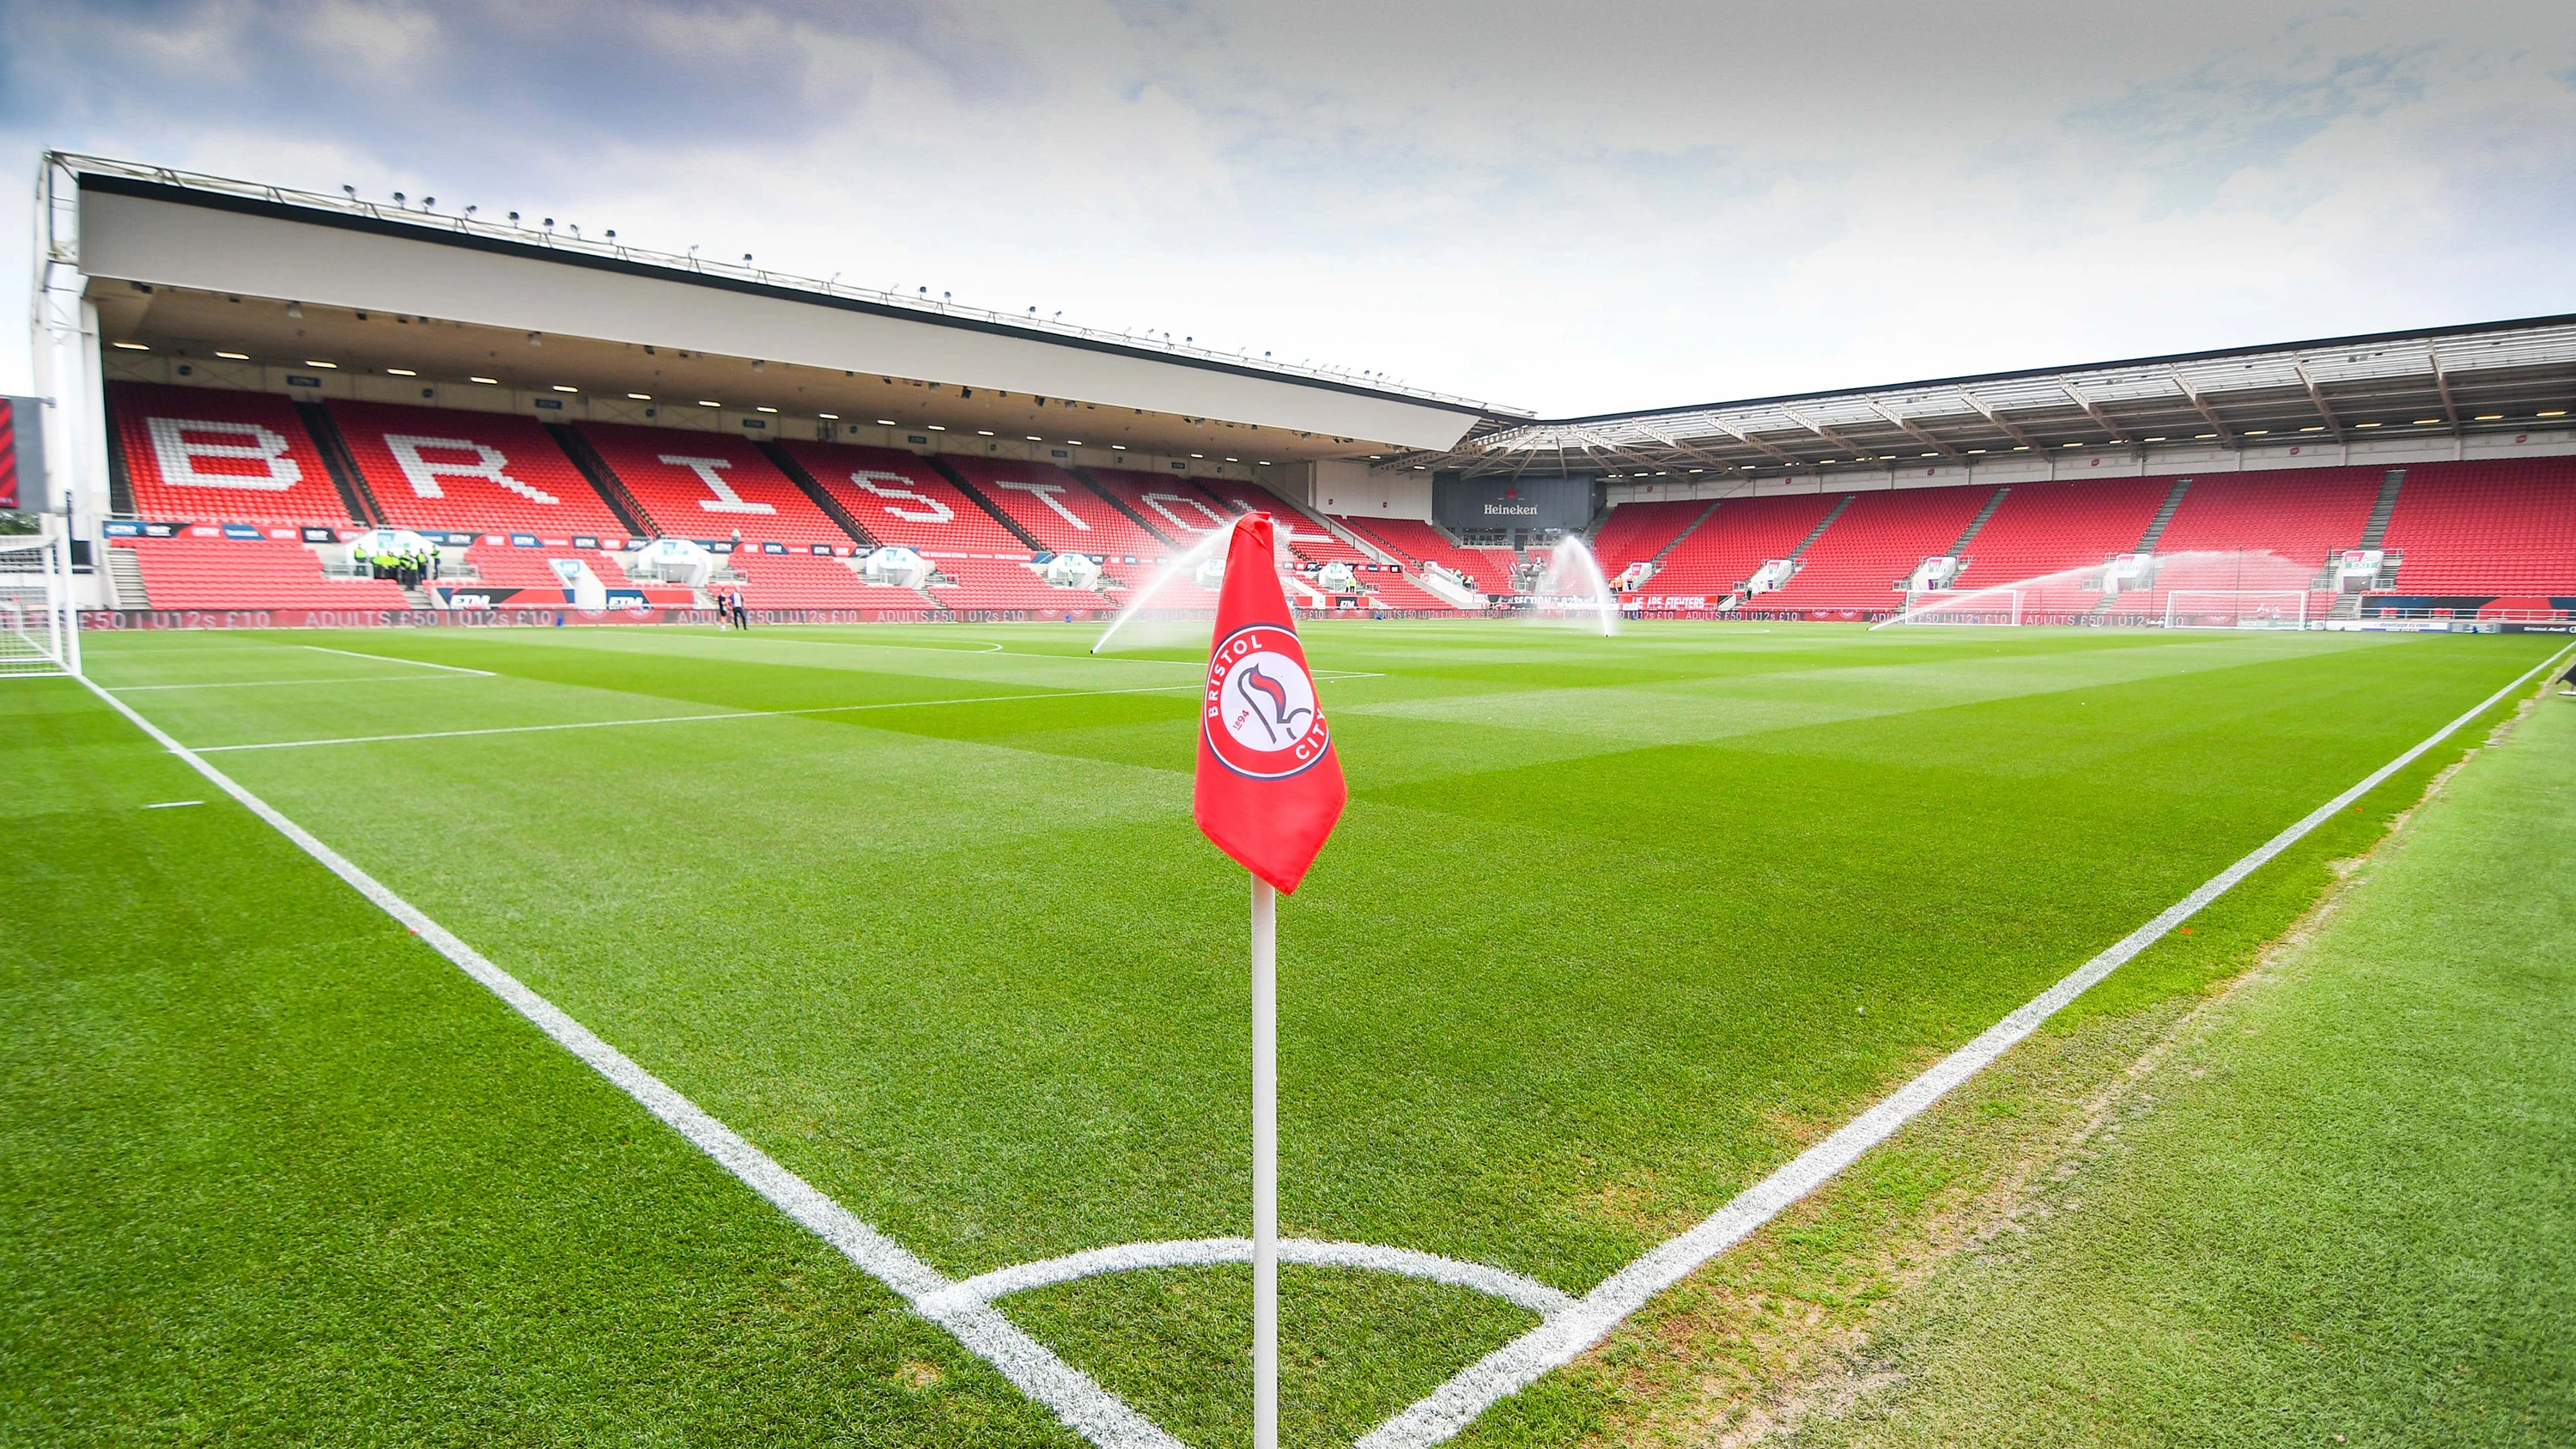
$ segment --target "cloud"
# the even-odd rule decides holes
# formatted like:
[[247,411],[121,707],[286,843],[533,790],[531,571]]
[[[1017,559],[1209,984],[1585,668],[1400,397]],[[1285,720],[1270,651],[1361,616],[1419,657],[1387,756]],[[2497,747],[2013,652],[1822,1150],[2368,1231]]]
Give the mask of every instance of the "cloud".
[[1837,0],[1802,6],[1064,0],[1060,3],[645,3],[630,5],[136,3],[61,7],[0,0],[0,145],[65,144],[332,191],[342,183],[557,216],[637,240],[935,294],[1362,367],[1557,413],[2566,309],[2551,251],[2573,220],[2563,177],[2576,149],[2576,41],[2557,3],[2312,5],[2178,0],[2155,14],[2000,0],[1943,7]]

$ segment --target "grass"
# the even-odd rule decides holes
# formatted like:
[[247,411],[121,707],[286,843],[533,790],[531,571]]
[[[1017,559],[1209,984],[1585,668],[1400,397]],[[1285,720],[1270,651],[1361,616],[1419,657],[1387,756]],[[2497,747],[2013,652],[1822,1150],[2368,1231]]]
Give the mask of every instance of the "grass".
[[[1354,790],[1343,828],[1281,920],[1284,1226],[1494,1263],[1580,1293],[2214,872],[2545,655],[2541,639],[1647,627],[1613,642],[1474,624],[1316,627],[1309,642]],[[1247,1212],[1241,880],[1188,824],[1189,651],[1093,660],[1065,630],[992,628],[93,637],[92,673],[130,702],[197,748],[799,708],[830,713],[224,751],[209,758],[865,1219],[954,1276],[1115,1242],[1242,1232]],[[471,1439],[936,1443],[1064,1442],[1063,1432],[228,803],[139,811],[212,792],[71,686],[18,682],[2,695],[22,839],[1,910],[11,1003],[3,1119],[21,1171],[0,1245],[13,1295],[0,1328],[0,1433],[31,1443],[212,1439]],[[1244,1278],[1216,1269],[1087,1280],[1003,1303],[1066,1356],[1204,1449],[1245,1440]],[[1287,1279],[1291,1442],[1345,1442],[1528,1323],[1520,1310],[1432,1285],[1292,1269]],[[2068,1025],[2158,1009],[2242,968],[2441,762],[2439,751],[2101,989]],[[1575,1373],[1498,1408],[1473,1434],[1494,1443],[1564,1443],[1616,1419],[1616,1388]],[[492,671],[487,679],[311,651],[309,643]]]
[[2559,1445],[2576,1421],[2576,977],[2565,884],[2576,872],[2576,787],[2565,764],[2576,745],[2576,709],[2550,698],[2483,763],[2454,780],[2379,858],[2326,926],[2213,1011],[2123,1106],[2080,1167],[2045,1188],[2008,1233],[1949,1268],[1862,1356],[1882,1390],[1807,1426],[1799,1442],[1815,1445]]

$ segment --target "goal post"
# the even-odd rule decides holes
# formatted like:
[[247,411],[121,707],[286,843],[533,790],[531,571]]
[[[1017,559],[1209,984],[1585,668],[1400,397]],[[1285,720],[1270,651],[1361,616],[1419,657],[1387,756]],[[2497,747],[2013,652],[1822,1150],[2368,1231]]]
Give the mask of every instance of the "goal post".
[[2167,628],[2252,628],[2305,629],[2309,623],[2309,593],[2305,590],[2211,590],[2174,590],[2167,595],[2164,622]]
[[1922,603],[1907,608],[1886,623],[1907,625],[1963,625],[2018,626],[2024,622],[2024,590],[1997,588]]
[[41,517],[42,532],[25,535],[0,535],[0,677],[78,674],[79,645],[69,552],[61,519]]

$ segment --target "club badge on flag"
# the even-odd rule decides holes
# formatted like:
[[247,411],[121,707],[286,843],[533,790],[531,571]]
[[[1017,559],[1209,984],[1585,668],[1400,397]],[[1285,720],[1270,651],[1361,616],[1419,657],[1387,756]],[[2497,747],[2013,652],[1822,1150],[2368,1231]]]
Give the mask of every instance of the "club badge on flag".
[[1204,701],[1194,793],[1194,818],[1209,839],[1251,873],[1283,892],[1293,893],[1338,820],[1348,795],[1344,778],[1274,562],[1274,521],[1263,512],[1239,519],[1233,530],[1218,603]]

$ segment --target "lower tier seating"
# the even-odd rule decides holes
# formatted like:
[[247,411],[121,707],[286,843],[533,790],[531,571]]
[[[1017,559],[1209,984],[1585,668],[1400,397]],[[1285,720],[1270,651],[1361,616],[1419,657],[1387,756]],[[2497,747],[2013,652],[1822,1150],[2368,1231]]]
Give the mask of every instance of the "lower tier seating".
[[326,577],[318,554],[296,542],[186,538],[114,540],[114,546],[133,550],[149,604],[155,609],[309,609],[366,611],[410,608],[404,591],[390,580],[335,580]]

